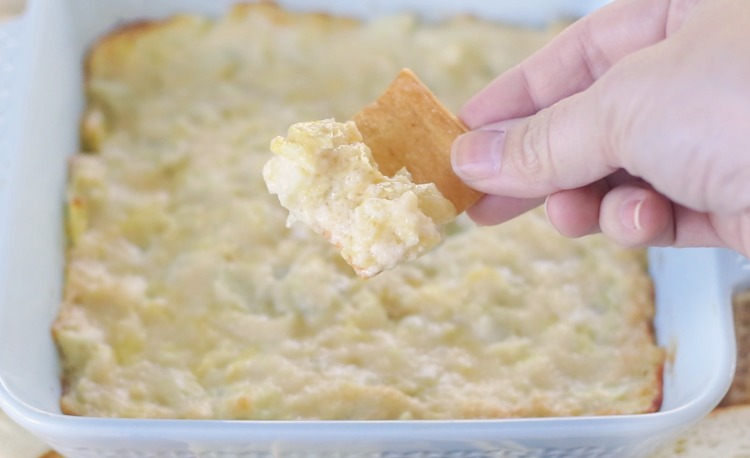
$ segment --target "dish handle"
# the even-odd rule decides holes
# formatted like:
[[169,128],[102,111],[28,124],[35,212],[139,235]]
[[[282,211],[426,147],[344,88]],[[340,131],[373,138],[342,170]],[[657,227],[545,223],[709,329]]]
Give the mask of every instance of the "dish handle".
[[24,21],[23,15],[12,19],[0,22],[0,196],[6,182],[6,176],[16,135],[18,130],[14,124],[19,121],[20,97],[20,73],[18,69],[21,57],[22,34]]

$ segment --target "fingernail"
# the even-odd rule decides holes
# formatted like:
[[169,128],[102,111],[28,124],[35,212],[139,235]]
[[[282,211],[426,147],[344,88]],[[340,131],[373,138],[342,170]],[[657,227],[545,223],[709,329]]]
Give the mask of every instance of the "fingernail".
[[619,214],[620,221],[624,228],[638,231],[642,229],[641,222],[641,209],[645,199],[633,199],[625,201],[620,207]]
[[453,143],[451,155],[452,165],[456,174],[467,180],[476,180],[488,178],[497,174],[500,169],[502,152],[505,136],[505,131],[476,130],[459,136]]

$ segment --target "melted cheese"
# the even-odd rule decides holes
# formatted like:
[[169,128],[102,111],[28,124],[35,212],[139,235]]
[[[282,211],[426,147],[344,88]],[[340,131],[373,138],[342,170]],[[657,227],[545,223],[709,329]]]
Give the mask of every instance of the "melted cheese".
[[159,24],[127,29],[98,43],[89,58],[84,139],[88,149],[72,160],[68,190],[70,238],[63,303],[53,329],[64,367],[63,410],[72,414],[112,417],[254,419],[433,419],[634,413],[652,410],[659,400],[662,354],[651,337],[652,297],[642,253],[619,249],[598,236],[573,241],[558,236],[540,213],[531,213],[499,227],[476,227],[463,217],[445,226],[447,236],[439,249],[366,281],[356,277],[331,244],[302,225],[286,226],[287,213],[267,191],[260,172],[271,156],[267,142],[298,119],[350,118],[357,109],[375,98],[400,68],[409,65],[454,109],[493,77],[545,42],[552,33],[507,28],[464,18],[429,27],[408,16],[388,17],[365,24],[318,15],[291,14],[265,5],[239,8],[218,21],[184,15]]
[[287,226],[299,220],[317,233],[323,235],[338,248],[345,260],[352,266],[359,276],[367,278],[394,267],[403,262],[412,260],[436,246],[443,238],[442,227],[456,217],[456,211],[450,201],[443,197],[434,184],[414,184],[405,168],[390,178],[380,173],[369,148],[362,141],[362,137],[354,122],[338,123],[331,119],[320,121],[299,123],[290,127],[287,137],[275,137],[270,148],[277,156],[269,160],[264,167],[263,176],[270,192],[278,195],[281,204],[290,211]]

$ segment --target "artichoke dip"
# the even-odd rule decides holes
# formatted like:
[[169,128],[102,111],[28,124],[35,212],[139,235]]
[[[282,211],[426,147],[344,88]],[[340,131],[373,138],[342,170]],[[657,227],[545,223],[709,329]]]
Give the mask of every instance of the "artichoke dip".
[[[452,111],[503,70],[544,44],[555,31],[517,29],[463,17],[428,25],[409,15],[388,16],[365,23],[318,14],[290,13],[268,4],[240,5],[218,20],[189,15],[122,28],[98,41],[87,58],[81,152],[71,159],[67,204],[68,243],[62,304],[52,330],[62,358],[62,410],[69,414],[104,417],[288,420],[326,419],[448,419],[623,414],[653,411],[660,406],[663,353],[654,342],[652,289],[642,252],[619,249],[600,236],[570,241],[556,234],[541,213],[531,213],[499,227],[478,227],[462,216],[446,224],[440,248],[366,280],[357,277],[331,244],[303,224],[286,225],[288,213],[267,190],[261,171],[271,156],[267,142],[301,119],[351,119],[356,110],[375,99],[401,67],[411,67]],[[281,160],[300,150],[299,164],[274,163],[265,172],[281,195],[293,199],[312,169],[307,152],[323,150],[322,161],[336,161],[333,151],[346,151],[341,170],[354,167],[358,200],[373,199],[370,211],[409,215],[401,239],[383,249],[385,259],[361,257],[355,243],[351,257],[368,274],[402,256],[408,257],[439,240],[438,226],[453,218],[450,210],[429,188],[410,185],[406,173],[386,182],[363,163],[367,156],[352,125],[331,123],[297,126],[274,146]],[[318,127],[336,132],[330,145],[311,142]],[[328,237],[340,237],[337,226]]]
[[442,239],[442,227],[456,217],[456,211],[452,203],[442,196],[434,184],[413,184],[407,170],[403,169],[390,179],[381,173],[353,120],[342,124],[329,119],[297,124],[290,127],[287,138],[276,137],[270,147],[277,156],[269,160],[263,170],[263,176],[270,192],[278,195],[282,205],[291,211],[287,224],[301,221],[334,244],[360,277],[368,278],[403,262],[415,259],[438,244]]

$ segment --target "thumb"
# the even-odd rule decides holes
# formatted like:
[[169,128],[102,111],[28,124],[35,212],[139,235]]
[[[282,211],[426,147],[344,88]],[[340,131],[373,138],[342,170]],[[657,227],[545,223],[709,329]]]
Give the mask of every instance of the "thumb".
[[470,186],[485,193],[512,197],[529,198],[545,196],[553,192],[580,187],[605,177],[620,168],[612,156],[609,138],[617,137],[613,131],[612,110],[605,117],[601,97],[603,81],[599,80],[584,91],[562,100],[530,117],[505,121],[488,125],[460,136],[453,144],[452,163],[455,172]]

